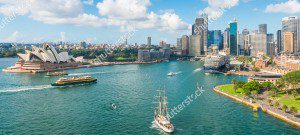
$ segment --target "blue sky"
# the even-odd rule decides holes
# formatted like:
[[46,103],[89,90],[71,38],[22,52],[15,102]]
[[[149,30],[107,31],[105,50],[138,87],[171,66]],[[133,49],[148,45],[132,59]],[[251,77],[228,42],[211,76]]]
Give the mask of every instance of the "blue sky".
[[[170,43],[176,43],[176,38],[184,34],[189,35],[191,34],[190,26],[201,11],[214,15],[214,9],[221,9],[224,11],[222,15],[217,15],[216,20],[209,24],[209,29],[213,30],[217,29],[224,30],[230,20],[236,17],[238,21],[238,27],[240,31],[245,28],[252,30],[256,30],[259,24],[264,23],[268,24],[268,33],[274,33],[281,28],[281,18],[288,16],[300,16],[300,0],[149,0],[68,0],[28,0],[12,2],[9,0],[4,0],[0,2],[0,17],[2,23],[0,31],[0,42],[56,42],[62,40],[72,42],[77,42],[84,41],[96,43],[115,43],[124,33],[132,28],[134,23],[137,31],[128,41],[130,44],[137,43],[145,43],[148,36],[152,37],[153,44],[157,44],[161,39]],[[19,14],[15,17],[10,21],[6,22],[4,26],[2,21],[13,13]]]

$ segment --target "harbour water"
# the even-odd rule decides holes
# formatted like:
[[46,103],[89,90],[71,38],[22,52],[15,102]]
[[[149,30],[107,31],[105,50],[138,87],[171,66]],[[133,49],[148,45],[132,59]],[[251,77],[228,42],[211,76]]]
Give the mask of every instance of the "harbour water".
[[[226,76],[219,74],[214,74],[206,75],[202,69],[204,64],[200,62],[183,62],[172,62],[142,65],[121,65],[98,67],[82,69],[68,70],[70,76],[90,75],[98,80],[97,84],[59,88],[53,87],[49,85],[60,77],[45,77],[46,73],[42,74],[24,74],[0,73],[0,134],[164,134],[152,124],[154,114],[153,109],[155,100],[154,97],[157,93],[156,89],[166,86],[169,105],[171,109],[180,104],[190,95],[194,93],[197,89],[197,83],[202,86],[204,91],[201,95],[173,117],[171,120],[175,128],[175,134],[237,134],[300,134],[300,129],[262,112],[255,113],[248,107],[213,92],[212,88],[216,85],[230,83],[232,78],[236,78],[240,80],[246,80],[246,77],[238,76]],[[17,59],[13,58],[0,59],[0,69],[13,65]],[[169,77],[166,75],[170,72],[177,72],[175,76]],[[113,103],[116,107],[111,107]]]

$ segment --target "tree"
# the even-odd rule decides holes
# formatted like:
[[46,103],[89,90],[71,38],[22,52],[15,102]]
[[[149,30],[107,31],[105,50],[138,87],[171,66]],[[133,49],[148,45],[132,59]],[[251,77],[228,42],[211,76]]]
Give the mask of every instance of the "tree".
[[234,78],[233,77],[232,81],[234,92],[236,93],[237,88],[236,85],[236,79]]
[[258,92],[256,91],[251,91],[251,94],[254,99],[257,99],[258,95]]
[[271,106],[272,106],[272,100],[271,99],[267,99],[267,103]]
[[285,105],[284,105],[280,108],[284,111],[287,112],[288,107]]
[[290,111],[293,115],[296,115],[298,113],[298,109],[296,107],[292,107],[291,106]]
[[244,93],[248,93],[249,94],[253,91],[257,91],[257,93],[260,93],[261,86],[260,85],[257,81],[250,81],[252,82],[248,82],[244,84],[242,88],[244,92]]
[[300,83],[300,70],[296,71],[293,71],[286,74],[282,77],[282,79],[286,85],[287,86],[291,86],[294,91],[297,85],[298,86]]
[[263,90],[265,91],[269,91],[273,85],[271,82],[263,82],[261,85]]
[[278,108],[280,104],[279,103],[277,100],[274,104],[274,106]]

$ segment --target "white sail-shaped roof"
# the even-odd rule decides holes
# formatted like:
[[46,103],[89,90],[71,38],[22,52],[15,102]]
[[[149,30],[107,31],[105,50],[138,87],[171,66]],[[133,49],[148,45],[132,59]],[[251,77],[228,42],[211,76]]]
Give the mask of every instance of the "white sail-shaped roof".
[[58,53],[53,46],[47,45],[43,45],[42,49],[35,46],[32,46],[32,51],[27,50],[26,49],[25,54],[17,54],[21,60],[26,61],[32,61],[41,60],[42,62],[59,63],[63,62],[67,62],[73,57],[68,55],[68,52],[64,52]]

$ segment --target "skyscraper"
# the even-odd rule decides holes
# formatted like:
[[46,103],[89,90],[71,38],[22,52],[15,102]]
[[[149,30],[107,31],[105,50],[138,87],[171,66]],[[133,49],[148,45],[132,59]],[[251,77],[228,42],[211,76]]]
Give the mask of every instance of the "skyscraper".
[[250,47],[250,55],[253,56],[258,56],[256,55],[260,52],[264,52],[262,53],[267,54],[267,36],[268,35],[264,34],[254,32],[252,33],[247,36],[246,43],[248,45],[245,45]]
[[259,27],[259,33],[263,34],[267,34],[267,24],[260,24]]
[[201,18],[197,18],[195,19],[195,23],[192,27],[192,35],[200,35],[201,39],[201,43],[200,44],[204,46],[205,46],[206,49],[208,42],[207,43],[208,36],[207,38],[208,34],[208,27],[207,16],[204,14]]
[[291,32],[284,32],[283,35],[284,47],[283,47],[285,52],[291,52],[289,53],[294,52],[294,48],[295,50],[294,45],[294,34]]
[[223,47],[227,49],[229,48],[229,28],[226,28],[223,34]]
[[283,51],[282,40],[282,32],[283,31],[279,30],[277,32],[277,53],[281,53],[279,52]]
[[177,48],[176,46],[178,53],[179,51],[181,55],[182,51],[182,39],[181,38],[177,38]]
[[223,40],[222,31],[220,30],[211,30],[213,31],[209,31],[208,34],[208,47],[212,45],[213,44],[219,45],[218,46],[219,50],[222,50],[223,48]]
[[189,54],[189,37],[187,35],[183,35],[181,39],[182,44],[181,42],[182,48],[182,55],[185,56]]
[[267,42],[269,43],[270,42],[274,42],[274,34],[267,34]]
[[[286,17],[282,19],[282,33],[284,34],[285,32],[291,32],[293,35],[293,51],[289,53],[299,53],[300,51],[300,19],[297,17]],[[285,45],[285,43],[291,43],[290,41],[286,42],[285,41],[284,42],[285,38],[283,38],[283,46],[285,47],[290,45]],[[287,36],[291,34],[289,33],[289,34]],[[287,39],[289,39],[288,37]],[[284,50],[286,50],[285,48]]]
[[148,37],[147,40],[147,44],[148,46],[152,45],[151,42],[151,37]]
[[237,27],[238,29],[237,20],[235,19],[229,23],[229,43],[230,55],[238,56],[239,55],[238,42],[237,44],[238,40],[238,34]]
[[189,56],[194,56],[192,57],[204,55],[204,48],[203,43],[201,46],[202,39],[200,35],[191,35],[190,37],[189,52]]

